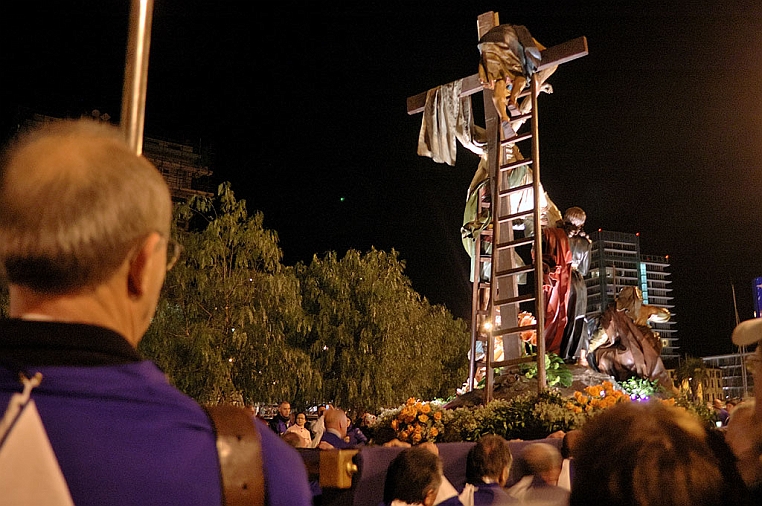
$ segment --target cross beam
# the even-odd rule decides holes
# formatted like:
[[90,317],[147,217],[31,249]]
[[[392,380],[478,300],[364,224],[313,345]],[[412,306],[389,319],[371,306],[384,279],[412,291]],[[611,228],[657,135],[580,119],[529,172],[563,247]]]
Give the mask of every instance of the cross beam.
[[[587,41],[586,37],[582,36],[551,47],[546,49],[541,52],[541,62],[537,69],[539,71],[549,68],[553,66],[562,64],[587,55],[588,51]],[[479,92],[483,90],[483,86],[480,81],[478,73],[462,79],[462,90],[460,96],[465,97]],[[424,112],[427,92],[423,92],[407,98],[407,113],[411,115]]]

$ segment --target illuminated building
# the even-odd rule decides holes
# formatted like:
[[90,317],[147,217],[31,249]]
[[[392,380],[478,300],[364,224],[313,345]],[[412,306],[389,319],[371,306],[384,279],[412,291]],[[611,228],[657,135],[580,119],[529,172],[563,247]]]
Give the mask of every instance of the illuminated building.
[[701,357],[707,367],[721,370],[722,382],[722,388],[724,396],[723,400],[729,398],[746,398],[753,393],[753,387],[754,385],[753,376],[750,371],[749,360],[754,354],[753,352],[747,352],[722,355]]

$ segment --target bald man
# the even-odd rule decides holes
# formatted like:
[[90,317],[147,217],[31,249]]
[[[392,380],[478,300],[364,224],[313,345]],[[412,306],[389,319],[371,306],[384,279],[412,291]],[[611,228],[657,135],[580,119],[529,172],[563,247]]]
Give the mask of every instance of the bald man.
[[[7,148],[0,164],[0,268],[9,286],[10,318],[0,322],[0,405],[7,406],[11,395],[21,390],[20,376],[42,375],[42,382],[31,393],[75,505],[126,505],[149,504],[218,505],[224,502],[215,436],[210,420],[199,405],[170,385],[161,370],[138,354],[137,347],[152,320],[165,276],[178,257],[180,246],[170,237],[172,206],[169,190],[158,170],[145,158],[133,153],[116,127],[88,120],[55,122],[18,138]],[[312,504],[302,459],[263,424],[252,420],[261,438],[266,504]]]
[[541,504],[549,506],[568,506],[569,491],[557,485],[562,467],[562,455],[556,447],[546,443],[531,443],[523,450],[522,457],[526,470],[529,474],[523,478],[508,490],[508,494],[526,504]]
[[322,436],[318,447],[322,449],[345,449],[354,447],[346,441],[347,431],[349,420],[343,410],[333,407],[326,410],[324,414],[325,431]]

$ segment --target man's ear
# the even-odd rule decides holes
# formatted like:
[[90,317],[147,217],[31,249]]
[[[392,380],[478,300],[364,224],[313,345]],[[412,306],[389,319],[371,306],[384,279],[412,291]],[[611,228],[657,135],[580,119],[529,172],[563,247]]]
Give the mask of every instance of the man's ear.
[[510,475],[510,470],[509,466],[505,466],[502,471],[499,478],[499,484],[504,487],[507,482]]
[[435,501],[437,496],[438,491],[439,490],[434,488],[430,488],[426,493],[423,503],[424,506],[434,506]]
[[155,273],[154,264],[161,260],[159,244],[162,239],[160,235],[154,232],[149,235],[140,243],[129,264],[128,277],[128,287],[129,295],[133,297],[140,297],[146,293],[151,277]]

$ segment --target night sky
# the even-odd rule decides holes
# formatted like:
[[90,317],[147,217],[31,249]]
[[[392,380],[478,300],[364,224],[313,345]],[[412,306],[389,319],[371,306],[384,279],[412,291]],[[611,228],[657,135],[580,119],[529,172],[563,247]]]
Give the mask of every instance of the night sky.
[[[467,188],[478,163],[477,157],[461,147],[454,168],[415,155],[421,116],[406,114],[406,97],[477,72],[476,19],[483,11],[499,11],[501,23],[524,24],[538,41],[549,47],[580,36],[588,38],[589,55],[561,66],[549,81],[555,93],[539,97],[542,182],[559,209],[580,205],[588,214],[587,228],[640,233],[642,253],[670,256],[679,344],[685,354],[704,355],[733,352],[730,336],[735,320],[731,287],[735,285],[740,320],[753,317],[752,279],[762,275],[760,208],[762,197],[762,3],[757,0],[629,1],[506,1],[312,2],[300,5],[283,2],[155,0],[145,135],[213,146],[217,159],[212,168],[220,181],[229,181],[251,211],[262,210],[267,228],[276,230],[288,265],[331,250],[342,253],[348,248],[398,250],[415,289],[435,303],[445,303],[456,316],[470,317],[469,260],[459,236]],[[129,6],[127,1],[42,1],[17,4],[4,14],[0,40],[2,134],[11,131],[17,106],[55,115],[74,115],[94,109],[119,117]]]

